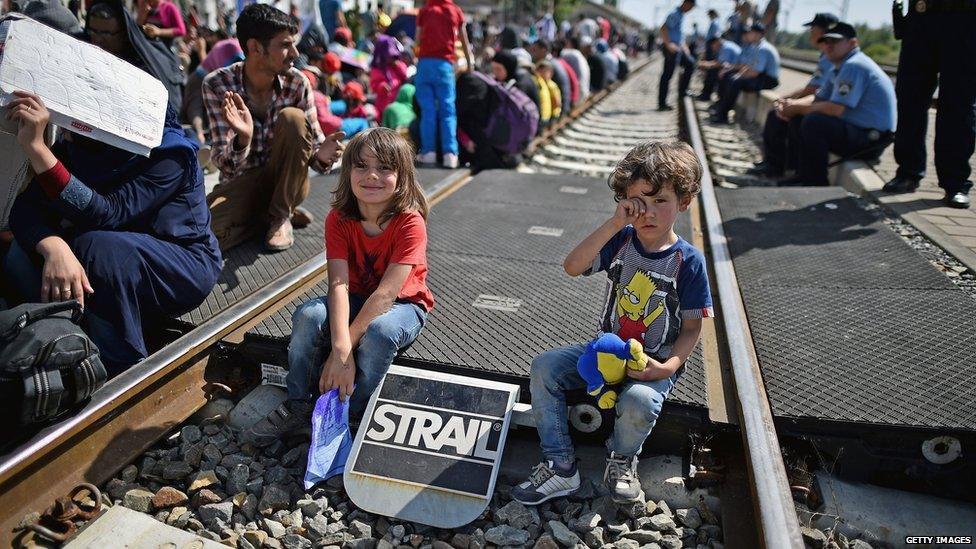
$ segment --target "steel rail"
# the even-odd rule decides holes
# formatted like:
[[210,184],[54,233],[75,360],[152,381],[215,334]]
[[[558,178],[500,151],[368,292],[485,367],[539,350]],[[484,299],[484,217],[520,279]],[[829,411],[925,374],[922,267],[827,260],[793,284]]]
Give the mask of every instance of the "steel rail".
[[713,259],[718,296],[722,309],[722,319],[728,344],[740,418],[740,426],[745,448],[761,536],[765,547],[773,549],[788,548],[802,549],[804,546],[781,452],[753,341],[726,238],[694,106],[690,97],[685,97],[683,103],[690,141],[703,166],[700,198],[703,206],[706,230]]

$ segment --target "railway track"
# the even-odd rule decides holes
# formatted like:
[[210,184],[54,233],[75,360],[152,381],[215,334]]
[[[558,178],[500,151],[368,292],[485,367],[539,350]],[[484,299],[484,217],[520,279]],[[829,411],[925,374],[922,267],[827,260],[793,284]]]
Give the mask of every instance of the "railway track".
[[[735,487],[734,500],[753,502],[745,516],[755,518],[754,524],[727,525],[726,545],[736,546],[736,540],[757,539],[767,547],[803,547],[781,453],[742,306],[711,187],[711,177],[693,109],[687,103],[680,112],[652,113],[648,91],[656,78],[640,64],[626,82],[607,93],[598,94],[589,103],[534,142],[520,170],[525,173],[572,174],[606,178],[618,157],[641,140],[678,138],[682,135],[692,144],[705,167],[702,194],[691,210],[693,242],[708,251],[721,320],[705,332],[702,352],[710,372],[709,415],[713,420],[740,425],[741,443],[734,445],[742,483]],[[135,368],[110,381],[81,411],[66,420],[43,430],[12,448],[0,461],[0,544],[10,545],[27,535],[23,522],[82,483],[101,485],[181,424],[223,387],[241,387],[247,375],[218,358],[225,348],[240,342],[247,331],[325,278],[325,258],[320,254],[172,341]],[[433,207],[466,182],[466,175],[446,180],[427,192]],[[723,514],[739,511],[723,504]]]

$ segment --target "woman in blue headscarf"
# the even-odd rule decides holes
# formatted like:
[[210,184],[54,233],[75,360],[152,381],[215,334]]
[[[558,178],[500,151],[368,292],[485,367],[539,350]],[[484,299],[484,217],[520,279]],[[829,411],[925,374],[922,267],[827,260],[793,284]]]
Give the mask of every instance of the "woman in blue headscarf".
[[37,175],[15,201],[9,220],[15,240],[6,258],[4,270],[26,300],[48,302],[77,299],[85,306],[86,331],[100,350],[101,357],[111,375],[120,372],[148,355],[143,335],[144,322],[186,312],[198,306],[212,290],[221,268],[221,257],[215,237],[211,231],[202,172],[196,160],[197,147],[186,138],[171,106],[168,110],[161,144],[145,157],[69,132],[50,149],[43,138],[50,114],[38,96],[15,91],[16,98],[7,106],[6,117],[18,123],[17,139]]

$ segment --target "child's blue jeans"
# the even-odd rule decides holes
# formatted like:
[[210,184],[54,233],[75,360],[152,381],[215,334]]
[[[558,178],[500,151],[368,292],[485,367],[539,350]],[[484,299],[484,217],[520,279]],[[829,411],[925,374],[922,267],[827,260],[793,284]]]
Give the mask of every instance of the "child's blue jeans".
[[[569,433],[567,406],[565,392],[569,390],[584,389],[587,385],[577,372],[577,361],[587,348],[584,344],[577,344],[550,350],[539,355],[532,362],[530,385],[532,400],[532,409],[541,443],[542,451],[546,458],[566,463],[574,461],[575,453]],[[665,400],[676,383],[677,373],[668,378],[655,381],[639,381],[628,379],[620,388],[615,408],[616,418],[613,432],[607,443],[608,449],[622,456],[633,456],[638,454],[644,441],[650,433],[655,424]]]
[[416,88],[415,95],[421,110],[420,123],[421,153],[437,152],[438,127],[440,132],[441,153],[446,154],[458,154],[455,80],[453,64],[448,60],[433,58],[423,58],[418,61],[415,83]]
[[[427,314],[423,307],[410,303],[394,303],[391,309],[371,322],[355,350],[355,388],[350,398],[350,416],[361,417],[372,394],[388,370],[397,352],[414,341],[423,328]],[[292,335],[288,350],[289,369],[286,379],[288,397],[295,400],[314,401],[319,395],[318,384],[324,362],[331,347],[327,295],[309,301],[298,307],[292,318]],[[350,321],[354,319],[365,302],[365,298],[357,295],[350,295]]]

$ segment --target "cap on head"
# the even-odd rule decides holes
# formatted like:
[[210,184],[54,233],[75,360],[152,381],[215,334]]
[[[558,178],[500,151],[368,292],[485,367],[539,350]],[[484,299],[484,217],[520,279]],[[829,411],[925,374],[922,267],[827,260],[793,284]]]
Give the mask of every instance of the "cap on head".
[[804,24],[803,26],[810,27],[815,26],[827,29],[839,22],[839,18],[832,13],[820,12],[821,13],[816,13],[812,20]]
[[844,22],[838,22],[827,28],[825,33],[817,41],[822,42],[829,39],[833,39],[837,40],[842,39],[851,39],[857,37],[856,29],[848,23]]

